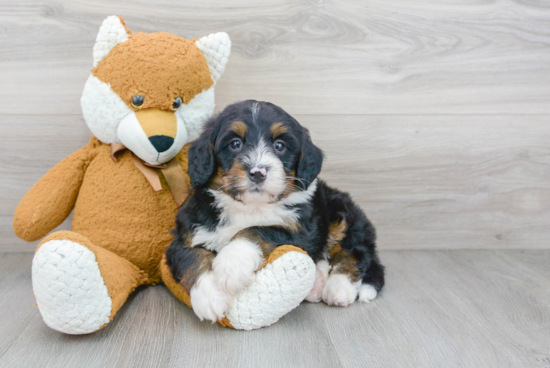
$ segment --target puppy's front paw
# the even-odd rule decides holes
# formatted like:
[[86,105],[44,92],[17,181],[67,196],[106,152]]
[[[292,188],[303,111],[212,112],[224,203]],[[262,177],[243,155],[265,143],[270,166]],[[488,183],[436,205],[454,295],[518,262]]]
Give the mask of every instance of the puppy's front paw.
[[263,261],[263,255],[257,244],[244,239],[238,239],[231,242],[219,252],[213,261],[212,268],[218,285],[222,291],[231,295],[235,295],[253,281],[254,273],[261,265]]
[[213,273],[210,271],[203,274],[196,283],[190,290],[190,295],[192,307],[194,312],[201,321],[205,319],[214,322],[223,318],[229,302],[231,298],[227,295],[220,291],[217,284]]
[[356,285],[351,282],[348,276],[341,274],[335,274],[329,276],[322,293],[322,299],[326,304],[331,305],[345,307],[352,303],[356,300],[358,293],[358,287],[360,284]]
[[326,260],[322,260],[317,263],[316,268],[316,278],[313,286],[311,290],[304,300],[315,303],[320,302],[322,297],[322,293],[328,277],[331,267]]

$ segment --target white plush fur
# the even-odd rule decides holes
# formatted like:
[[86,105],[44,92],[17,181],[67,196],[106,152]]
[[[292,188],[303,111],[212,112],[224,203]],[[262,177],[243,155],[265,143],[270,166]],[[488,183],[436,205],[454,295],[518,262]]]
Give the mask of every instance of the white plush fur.
[[331,305],[345,307],[354,302],[357,298],[359,289],[361,285],[361,281],[354,283],[352,283],[348,276],[343,274],[331,274],[327,280],[322,293],[322,299],[326,304]]
[[118,44],[128,40],[129,36],[123,24],[118,16],[108,16],[103,22],[96,38],[96,42],[93,49],[93,66],[96,67],[99,62]]
[[213,86],[208,89],[203,91],[195,96],[188,104],[182,104],[175,114],[182,119],[186,126],[188,135],[187,139],[189,142],[196,139],[202,131],[204,124],[212,117],[215,106],[215,101],[214,88]]
[[366,284],[362,284],[359,291],[359,296],[358,300],[365,303],[369,303],[371,300],[375,299],[377,295],[377,291],[372,285]]
[[249,227],[258,226],[270,226],[283,225],[297,221],[299,217],[297,210],[293,208],[290,209],[285,206],[295,204],[304,203],[310,200],[317,188],[317,180],[314,180],[306,191],[295,192],[275,203],[267,203],[259,201],[255,202],[245,203],[237,201],[228,195],[220,191],[210,190],[211,194],[215,197],[215,205],[221,210],[220,219],[220,223],[216,229],[212,231],[205,227],[199,227],[195,229],[193,239],[193,245],[201,244],[208,249],[214,251],[218,251],[229,243],[229,242],[237,232]]
[[251,283],[254,277],[254,273],[262,264],[264,259],[261,251],[258,245],[254,242],[244,239],[237,239],[230,242],[228,245],[221,249],[212,262],[212,269],[214,273],[216,281],[222,291],[230,295],[235,295],[246,286]]
[[37,251],[32,261],[32,282],[38,308],[46,324],[53,329],[68,334],[86,334],[96,331],[102,326],[109,322],[112,308],[112,302],[102,276],[94,253],[81,244],[67,240],[51,240],[42,245]]
[[212,34],[201,38],[195,42],[197,46],[202,52],[206,60],[213,80],[215,84],[224,71],[231,51],[231,41],[227,33],[223,32]]
[[177,125],[177,132],[174,142],[170,148],[163,152],[158,152],[152,144],[147,136],[144,132],[134,112],[131,112],[119,123],[118,134],[121,143],[143,160],[152,165],[158,165],[169,161],[177,155],[183,147],[187,141],[187,131],[182,119],[176,113]]
[[306,296],[305,300],[309,302],[320,302],[322,298],[322,293],[328,277],[331,267],[328,261],[322,260],[317,263],[316,268],[316,278],[313,286],[311,290],[307,296]]
[[190,291],[190,298],[194,313],[198,316],[201,321],[205,319],[214,322],[223,318],[224,314],[228,307],[229,298],[227,294],[221,292],[217,285],[213,272],[209,271],[200,276],[198,280]]
[[84,118],[91,132],[102,142],[107,144],[116,143],[122,143],[118,136],[118,127],[123,118],[133,112],[111,88],[108,84],[101,81],[96,76],[90,75],[85,85],[81,101],[81,105]]

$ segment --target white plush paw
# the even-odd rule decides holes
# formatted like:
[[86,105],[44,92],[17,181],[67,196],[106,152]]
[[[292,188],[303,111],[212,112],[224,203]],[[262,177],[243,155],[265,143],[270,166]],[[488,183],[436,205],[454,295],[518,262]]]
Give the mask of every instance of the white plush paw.
[[216,283],[214,275],[211,271],[209,271],[200,276],[195,285],[191,288],[190,293],[191,302],[194,312],[201,321],[205,319],[214,322],[223,319],[224,314],[228,307],[228,303],[231,299],[230,296],[220,291]]
[[329,276],[322,293],[322,298],[325,303],[329,305],[345,307],[352,303],[356,300],[358,293],[358,287],[360,284],[351,282],[348,276],[341,274],[335,274]]
[[220,251],[213,261],[212,266],[216,281],[222,292],[232,295],[236,295],[240,291],[250,284],[254,278],[254,272],[262,265],[263,259],[263,255],[257,244],[244,239],[239,239],[233,241],[223,248]]
[[309,302],[320,302],[322,298],[322,293],[328,277],[331,267],[326,260],[322,260],[317,263],[316,268],[316,277],[315,282],[311,290],[307,296],[306,296],[305,300]]
[[226,312],[226,316],[235,329],[244,330],[250,330],[268,326],[276,322],[283,316],[298,306],[304,299],[311,289],[315,279],[316,268],[312,259],[304,253],[292,251],[283,255],[272,263],[268,264],[256,273],[254,281],[239,294]]
[[365,303],[369,303],[371,300],[375,299],[377,295],[377,291],[372,285],[366,284],[362,284],[360,289],[359,292],[359,296],[358,300]]
[[112,306],[112,302],[98,266],[95,254],[83,245],[67,240],[53,240],[47,242],[40,247],[33,258],[32,269],[32,277],[33,289],[39,310],[46,324],[52,329],[69,334],[86,334],[96,331],[105,324],[109,322]]

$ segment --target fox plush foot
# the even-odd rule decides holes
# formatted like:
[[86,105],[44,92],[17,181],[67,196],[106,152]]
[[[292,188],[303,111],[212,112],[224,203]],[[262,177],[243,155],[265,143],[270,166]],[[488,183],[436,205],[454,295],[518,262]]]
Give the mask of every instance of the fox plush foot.
[[[268,326],[276,322],[283,316],[298,306],[309,293],[315,280],[316,268],[312,259],[299,248],[291,246],[282,246],[277,248],[268,256],[262,268],[256,272],[253,281],[231,301],[227,305],[224,318],[218,321],[221,325],[241,330],[251,330]],[[161,268],[164,283],[172,292],[175,296],[187,305],[191,307],[192,300],[180,284],[173,279],[171,272],[164,258]]]
[[138,286],[147,282],[147,277],[136,267],[126,260],[104,249],[94,246],[85,236],[69,231],[61,231],[48,236],[40,245],[33,259],[32,270],[33,288],[39,310],[46,324],[51,328],[67,334],[85,334],[95,332],[109,323],[128,296]]
[[94,332],[107,323],[111,314],[112,302],[102,278],[94,253],[81,244],[67,240],[52,240],[43,245],[36,254],[33,260],[32,272],[33,286],[38,306],[46,324],[55,330],[69,334],[82,334]]

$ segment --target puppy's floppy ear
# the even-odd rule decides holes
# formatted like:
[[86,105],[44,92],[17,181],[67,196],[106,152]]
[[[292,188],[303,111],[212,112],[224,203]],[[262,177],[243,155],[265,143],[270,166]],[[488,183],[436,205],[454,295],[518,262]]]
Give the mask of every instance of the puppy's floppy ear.
[[206,184],[215,171],[215,162],[213,148],[213,129],[206,129],[197,140],[192,143],[188,153],[188,173],[190,177],[191,184],[195,190],[196,189]]
[[296,185],[304,190],[307,189],[313,180],[317,177],[321,170],[323,159],[323,152],[317,147],[313,143],[310,137],[308,129],[302,127],[302,134],[300,158],[299,159],[296,171],[296,177],[301,180],[297,181]]

